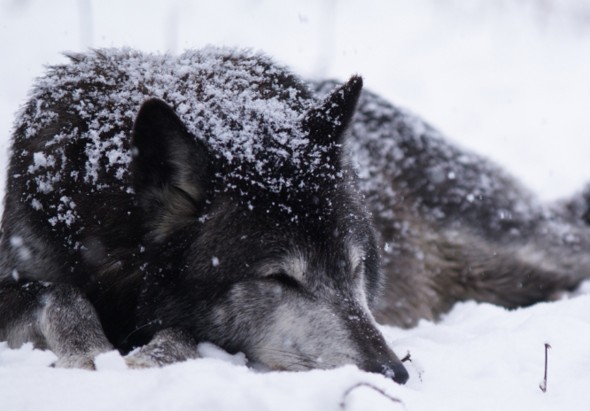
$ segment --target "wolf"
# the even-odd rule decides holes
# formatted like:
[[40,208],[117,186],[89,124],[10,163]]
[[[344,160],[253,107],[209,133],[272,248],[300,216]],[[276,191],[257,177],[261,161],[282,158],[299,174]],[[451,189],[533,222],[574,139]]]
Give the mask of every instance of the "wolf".
[[94,356],[115,348],[125,355],[128,365],[136,367],[160,365],[195,357],[197,343],[208,340],[230,352],[243,352],[253,365],[273,370],[304,370],[354,364],[363,370],[383,374],[402,384],[409,378],[406,368],[384,340],[371,311],[380,287],[379,256],[373,225],[342,145],[362,87],[362,78],[355,76],[320,101],[299,78],[261,53],[212,47],[173,56],[109,49],[70,55],[68,63],[55,66],[36,82],[29,99],[18,116],[13,135],[0,243],[0,339],[15,347],[28,340],[57,354],[56,366],[94,368]]
[[195,357],[198,342],[210,341],[231,352],[243,351],[252,364],[276,370],[301,370],[353,364],[364,370],[383,374],[402,384],[408,379],[408,372],[380,334],[376,322],[409,328],[422,319],[437,320],[458,301],[470,299],[514,307],[545,300],[577,286],[588,274],[587,231],[541,203],[511,177],[485,159],[452,145],[427,123],[362,88],[362,79],[354,75],[347,83],[304,81],[263,55],[249,51],[209,48],[175,56],[147,55],[131,50],[104,50],[70,56],[70,63],[54,67],[37,81],[30,98],[18,116],[13,137],[0,245],[0,338],[15,347],[27,340],[56,352],[57,366],[92,368],[95,355],[117,348],[131,367],[160,365]]
[[[513,177],[485,158],[455,145],[438,131],[415,115],[390,103],[377,95],[366,90],[361,94],[345,145],[349,156],[355,163],[359,186],[376,227],[378,247],[382,255],[383,293],[374,306],[373,312],[378,322],[404,328],[414,327],[421,319],[437,321],[457,302],[470,300],[498,305],[511,309],[558,298],[590,278],[590,233],[588,223],[589,190],[561,206],[540,201]],[[314,83],[315,91],[321,96],[338,83],[331,81]]]

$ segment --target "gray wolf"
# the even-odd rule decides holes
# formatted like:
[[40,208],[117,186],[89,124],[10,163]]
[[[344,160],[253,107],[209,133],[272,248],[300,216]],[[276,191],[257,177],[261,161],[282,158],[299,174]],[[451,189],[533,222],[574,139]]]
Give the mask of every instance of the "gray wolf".
[[18,116],[13,139],[0,246],[0,338],[14,347],[28,340],[57,353],[57,366],[92,368],[95,355],[116,348],[122,352],[131,366],[159,365],[194,357],[197,343],[208,340],[231,352],[242,351],[253,364],[277,370],[301,370],[355,364],[363,370],[382,373],[403,384],[409,373],[381,336],[375,321],[408,328],[422,318],[436,320],[457,301],[471,299],[515,307],[551,298],[560,291],[571,289],[587,276],[587,235],[583,227],[562,221],[496,166],[448,143],[434,129],[362,88],[362,80],[355,75],[345,84],[326,82],[310,86],[263,55],[245,51],[209,48],[176,57],[144,54],[129,50],[104,50],[70,57],[71,63],[53,67],[37,81],[30,98]]
[[363,370],[381,373],[403,384],[409,373],[384,340],[371,313],[380,282],[377,244],[370,217],[356,186],[356,178],[342,152],[342,142],[363,85],[357,75],[319,102],[301,80],[263,55],[247,51],[209,48],[174,57],[144,54],[129,50],[105,50],[70,56],[70,63],[53,67],[37,81],[27,104],[19,114],[14,132],[2,224],[0,306],[0,338],[15,347],[28,340],[57,354],[56,366],[92,368],[95,355],[115,348],[124,353],[130,366],[160,365],[196,356],[196,343],[208,340],[231,352],[242,351],[253,364],[276,370],[302,370],[354,364]]

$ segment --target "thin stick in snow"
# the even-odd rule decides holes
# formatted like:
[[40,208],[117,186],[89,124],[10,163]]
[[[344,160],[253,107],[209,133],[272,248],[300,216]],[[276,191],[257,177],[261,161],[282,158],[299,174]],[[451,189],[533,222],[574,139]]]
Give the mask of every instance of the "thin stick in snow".
[[349,388],[343,393],[342,398],[340,404],[340,410],[346,410],[346,400],[350,393],[356,389],[362,387],[366,387],[370,388],[379,393],[392,402],[400,404],[405,408],[405,406],[403,402],[397,398],[393,397],[388,394],[383,390],[369,383],[361,382],[354,385]]
[[547,343],[544,344],[545,348],[545,355],[544,372],[544,376],[543,380],[539,386],[543,393],[547,391],[547,384],[548,364],[548,350],[552,347]]
[[415,364],[412,360],[410,352],[408,351],[406,355],[402,358],[401,357],[401,362],[405,363],[406,362],[410,362],[418,374],[419,380],[422,381],[423,381],[422,377],[423,371],[421,367]]

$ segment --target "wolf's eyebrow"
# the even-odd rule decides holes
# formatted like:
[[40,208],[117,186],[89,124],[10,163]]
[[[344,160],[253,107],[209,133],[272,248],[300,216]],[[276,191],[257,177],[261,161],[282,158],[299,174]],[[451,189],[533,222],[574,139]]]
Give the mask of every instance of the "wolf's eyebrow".
[[276,273],[280,271],[302,282],[308,269],[308,262],[302,253],[294,252],[286,255],[273,261],[261,264],[257,271],[261,276],[268,276]]
[[308,263],[305,257],[300,253],[293,253],[285,258],[283,262],[284,268],[288,274],[301,281],[303,280],[308,269]]

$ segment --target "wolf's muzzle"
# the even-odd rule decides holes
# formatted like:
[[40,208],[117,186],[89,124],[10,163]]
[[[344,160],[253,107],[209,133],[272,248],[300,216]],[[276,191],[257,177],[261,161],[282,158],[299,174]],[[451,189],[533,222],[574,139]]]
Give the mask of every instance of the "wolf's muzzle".
[[375,364],[374,366],[365,368],[365,371],[382,374],[399,384],[404,384],[408,381],[409,377],[409,373],[401,362],[397,363],[392,362],[387,364]]

